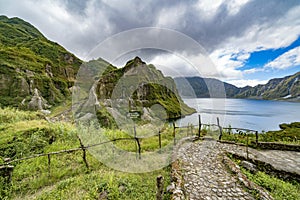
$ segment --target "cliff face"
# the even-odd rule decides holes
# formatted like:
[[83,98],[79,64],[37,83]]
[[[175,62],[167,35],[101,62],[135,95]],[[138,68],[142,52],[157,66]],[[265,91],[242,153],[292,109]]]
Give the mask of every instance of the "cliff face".
[[[148,65],[138,57],[137,57],[125,63],[127,64],[122,68],[111,67],[110,69],[106,70],[100,78],[97,84],[96,91],[99,100],[104,102],[117,100],[119,102],[128,98],[130,100],[124,105],[127,111],[134,110],[144,114],[146,108],[150,108],[158,105],[165,110],[168,118],[176,118],[193,113],[195,110],[187,106],[182,100],[178,94],[175,83],[171,77],[164,77],[164,75],[152,65]],[[114,106],[109,103],[104,103],[109,107]]]
[[[56,43],[48,40],[34,27],[30,24],[18,18],[8,18],[4,16],[0,16],[0,105],[7,106],[20,106],[26,109],[47,109],[49,106],[54,105],[65,100],[71,93],[69,89],[73,86],[76,74],[82,61],[72,54]],[[35,105],[36,99],[41,99],[40,103]]]

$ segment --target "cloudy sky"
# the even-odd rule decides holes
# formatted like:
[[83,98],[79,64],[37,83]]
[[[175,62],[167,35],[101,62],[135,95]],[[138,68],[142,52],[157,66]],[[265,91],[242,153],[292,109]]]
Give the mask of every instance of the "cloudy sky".
[[[300,0],[294,0],[168,0],[86,0],[0,0],[0,14],[10,17],[19,17],[29,22],[35,26],[48,38],[57,42],[82,59],[88,60],[91,51],[103,41],[118,33],[141,27],[158,27],[177,31],[198,42],[204,49],[218,71],[218,75],[204,70],[202,76],[210,76],[218,78],[238,86],[253,85],[264,83],[271,78],[280,77],[292,74],[300,70]],[[166,52],[147,49],[128,53],[129,57],[137,54],[147,61],[155,64],[167,74],[172,75],[196,75],[187,61],[198,61],[201,56],[194,53],[183,53],[185,60],[175,52]],[[210,68],[201,63],[199,67]],[[115,65],[119,63],[114,61]]]

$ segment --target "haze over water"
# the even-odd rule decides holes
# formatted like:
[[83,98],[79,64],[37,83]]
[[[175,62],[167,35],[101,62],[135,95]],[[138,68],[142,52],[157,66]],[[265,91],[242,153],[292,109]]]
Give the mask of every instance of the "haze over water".
[[279,124],[284,123],[289,123],[297,121],[300,121],[300,103],[278,101],[260,100],[238,99],[224,99],[202,98],[195,99],[184,99],[184,102],[188,105],[196,109],[199,112],[176,121],[177,125],[185,125],[189,123],[196,125],[198,124],[198,115],[201,114],[202,123],[212,123],[216,124],[217,122],[216,118],[219,117],[221,125],[225,127],[231,126],[232,127],[245,128],[252,129],[260,131],[279,130]]

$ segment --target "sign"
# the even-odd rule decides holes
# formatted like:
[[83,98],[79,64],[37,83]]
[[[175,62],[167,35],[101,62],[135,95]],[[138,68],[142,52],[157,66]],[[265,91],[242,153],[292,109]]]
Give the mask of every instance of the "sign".
[[126,115],[130,118],[133,119],[135,119],[140,117],[140,113],[137,111],[128,111],[130,112]]

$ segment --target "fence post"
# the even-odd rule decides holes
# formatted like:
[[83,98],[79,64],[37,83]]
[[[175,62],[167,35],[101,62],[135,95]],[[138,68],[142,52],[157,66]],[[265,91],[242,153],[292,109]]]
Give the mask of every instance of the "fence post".
[[223,127],[221,127],[219,122],[219,118],[217,116],[217,124],[219,128],[220,132],[219,139],[220,141],[222,137],[222,131],[223,133],[222,128]]
[[162,145],[161,147],[161,133],[159,129],[159,135],[158,133],[159,139],[159,147],[161,150]]
[[136,139],[135,137],[138,147],[138,151],[139,159],[141,159],[141,148],[139,140],[140,139],[136,137]]
[[173,122],[173,133],[174,143],[175,146],[176,142],[176,136],[175,133],[176,135],[176,131],[175,128],[176,130],[175,122]]
[[201,130],[201,125],[202,127],[201,121],[201,117],[199,113],[198,118],[199,122],[198,135],[199,139],[200,138]]
[[157,178],[157,188],[156,199],[159,200],[163,200],[164,188],[164,179],[162,175],[159,175]]
[[255,132],[256,140],[256,147],[258,144],[258,131]]
[[51,173],[50,169],[51,171],[51,165],[50,167],[51,163],[51,159],[50,154],[47,155],[48,159],[48,176],[50,177]]
[[245,138],[247,138],[246,149],[246,157],[248,161],[249,159],[248,146],[248,141],[249,137],[248,139],[249,136],[246,132],[247,137]]
[[4,178],[4,182],[6,183],[10,183],[11,181],[12,175],[14,168],[14,166],[10,165],[3,165],[5,166],[0,166],[0,177],[3,177]]
[[82,151],[83,151],[83,156],[82,157],[85,164],[87,168],[88,170],[89,168],[89,167],[86,157],[86,149],[83,144],[80,138],[78,137]]
[[135,123],[134,125],[134,139],[135,139],[138,146],[138,156],[140,160],[141,158],[141,149],[140,144],[138,136],[137,138]]
[[189,124],[188,122],[187,129],[187,137],[189,134],[190,122]]

